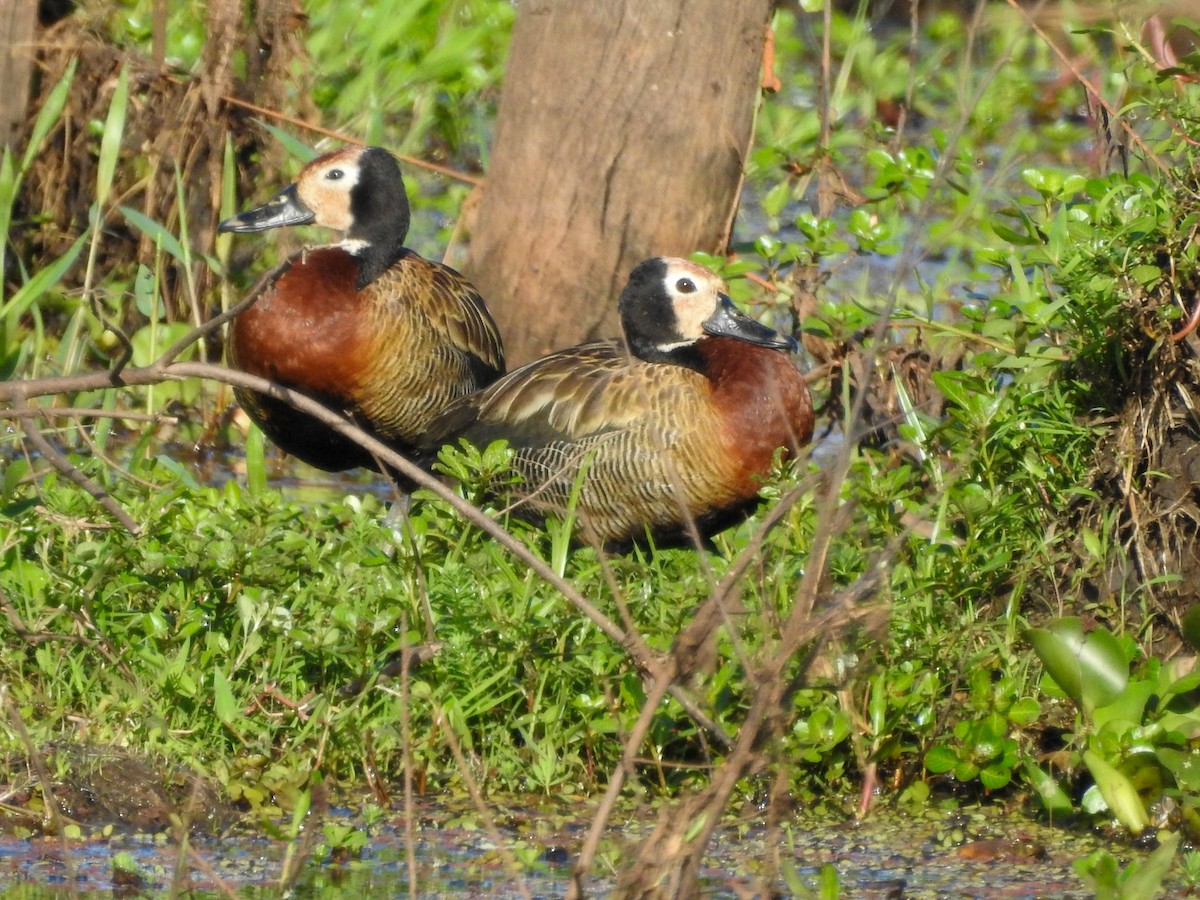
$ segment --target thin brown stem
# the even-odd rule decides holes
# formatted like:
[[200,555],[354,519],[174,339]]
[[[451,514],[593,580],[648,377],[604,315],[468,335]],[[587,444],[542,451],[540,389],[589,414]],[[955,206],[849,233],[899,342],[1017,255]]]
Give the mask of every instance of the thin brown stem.
[[[325,128],[307,121],[225,94],[222,99],[227,103],[294,126],[313,133],[324,135],[349,144],[362,146],[362,141],[337,131]],[[473,185],[480,185],[484,180],[441,165],[403,154],[395,154],[399,160],[409,165],[425,169],[447,177]]]
[[[91,479],[59,452],[41,432],[33,418],[25,418],[22,422],[23,432],[34,447],[53,468],[66,478],[89,494],[106,509],[132,534],[140,534],[141,528],[128,512],[99,485]],[[18,395],[15,399],[17,407],[29,409],[26,399]]]
[[435,708],[434,724],[440,728],[447,745],[451,751],[460,774],[486,830],[503,862],[514,878],[516,887],[522,897],[531,900],[531,896],[516,859],[508,849],[485,802],[461,748],[460,744],[449,720],[440,708]]
[[634,774],[637,761],[637,751],[648,732],[659,705],[676,675],[675,667],[672,660],[667,660],[657,674],[644,702],[637,721],[624,742],[622,757],[611,776],[606,792],[593,816],[589,830],[573,868],[571,881],[567,894],[568,900],[578,900],[584,896],[584,879],[590,871],[613,810],[626,780]]

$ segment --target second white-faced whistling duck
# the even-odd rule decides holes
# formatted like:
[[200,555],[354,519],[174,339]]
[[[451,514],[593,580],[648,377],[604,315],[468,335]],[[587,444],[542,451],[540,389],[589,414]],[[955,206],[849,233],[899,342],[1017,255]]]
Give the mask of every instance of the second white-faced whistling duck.
[[806,382],[788,355],[795,343],[739,311],[726,294],[723,282],[711,272],[684,259],[654,258],[635,267],[619,300],[624,339],[592,342],[558,352],[513,371],[487,389],[456,402],[431,426],[430,435],[446,442],[461,436],[480,447],[503,437],[514,450],[514,467],[523,480],[518,493],[539,513],[564,510],[584,466],[576,510],[584,535],[611,547],[625,547],[650,535],[659,546],[687,543],[689,517],[705,538],[745,517],[756,504],[761,481],[779,448],[793,455],[812,438],[814,414]]
[[[410,209],[399,166],[387,150],[371,147],[346,149],[321,156],[306,165],[292,184],[262,205],[220,222],[219,231],[245,233],[310,222],[343,231],[344,241],[298,252],[259,283],[256,301],[232,322],[229,340],[231,361],[237,368],[282,383],[342,413],[400,451],[409,453],[429,424],[451,402],[494,381],[505,370],[500,335],[481,297],[467,280],[453,269],[424,259],[403,246],[410,222]],[[287,452],[318,468],[335,471],[361,465],[375,468],[372,456],[319,422],[277,400],[251,391],[237,390],[238,401],[272,441]]]

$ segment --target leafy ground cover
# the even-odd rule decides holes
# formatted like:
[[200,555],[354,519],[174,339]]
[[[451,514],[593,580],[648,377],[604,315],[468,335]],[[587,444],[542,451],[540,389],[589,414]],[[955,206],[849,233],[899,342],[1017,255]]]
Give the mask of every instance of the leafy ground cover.
[[[668,805],[719,785],[770,681],[782,686],[780,726],[725,795],[784,817],[795,806],[843,812],[883,803],[908,811],[997,799],[1067,822],[1161,833],[1163,848],[1196,834],[1194,623],[1196,498],[1188,455],[1194,445],[1196,221],[1193,30],[1170,22],[1038,21],[1013,10],[934,14],[918,23],[883,21],[859,12],[778,12],[775,27],[780,92],[763,101],[733,257],[701,259],[726,274],[737,299],[802,338],[830,431],[810,460],[775,473],[757,517],[718,538],[716,552],[666,551],[611,557],[569,544],[569,523],[533,531],[485,504],[475,486],[505,464],[501,451],[446,453],[461,494],[507,527],[523,552],[497,542],[431,487],[417,494],[406,517],[387,516],[386,492],[362,484],[326,499],[297,501],[271,481],[271,452],[228,422],[224,389],[199,380],[69,393],[68,407],[99,410],[77,427],[68,416],[7,436],[0,546],[5,829],[21,834],[62,827],[62,811],[43,788],[70,767],[44,749],[59,742],[128,748],[218,787],[221,802],[263,824],[310,812],[317,785],[368,785],[381,808],[399,791],[592,796],[624,781],[626,794]],[[230,247],[193,248],[185,215],[157,220],[108,202],[131,157],[128,76],[93,120],[95,222],[114,221],[157,247],[147,260],[112,264],[100,226],[42,242],[43,259],[19,253],[40,220],[20,201],[43,139],[73,115],[71,69],[48,91],[27,152],[3,157],[0,207],[11,262],[0,311],[8,382],[104,365],[114,354],[112,321],[130,329],[133,366],[147,366],[191,327],[194,295],[219,310],[245,286],[222,280]],[[511,6],[477,1],[412,5],[401,35],[334,4],[310,3],[314,104],[326,124],[467,168],[485,159]],[[167,435],[209,447],[246,443],[245,474],[211,487],[162,442]],[[414,218],[443,225],[419,239],[444,246],[466,187],[437,191],[419,175]],[[1137,873],[1100,854],[1082,867],[1097,886],[1132,897],[1154,880],[1169,852]],[[140,529],[121,528],[33,440],[43,435]],[[200,60],[199,23],[179,22],[167,51],[186,66]],[[223,204],[236,206],[238,152],[230,141],[220,159]],[[286,160],[312,141],[273,128]],[[176,797],[178,826],[211,827]],[[394,70],[356,64],[411,50]],[[150,36],[134,27],[113,39],[138,49]],[[1180,879],[1198,870],[1193,856],[1180,855]],[[670,680],[649,663],[667,658]]]

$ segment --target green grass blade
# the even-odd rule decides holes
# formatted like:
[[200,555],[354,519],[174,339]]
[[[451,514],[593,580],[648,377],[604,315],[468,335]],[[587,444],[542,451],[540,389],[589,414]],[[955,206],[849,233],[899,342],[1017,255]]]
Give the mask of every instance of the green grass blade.
[[163,225],[131,207],[120,206],[119,210],[129,223],[181,263],[186,263],[188,255],[177,237],[173,234]]
[[177,165],[174,173],[177,194],[176,199],[179,215],[179,241],[182,252],[180,260],[187,268],[189,283],[191,280],[191,266],[193,259],[190,244],[190,228],[187,213],[186,193],[181,173]]
[[[236,158],[231,138],[227,135],[225,143],[222,168],[222,182],[220,216],[222,219],[230,217],[236,212],[237,196],[237,181]],[[220,236],[228,241],[232,242],[232,234],[227,233]]]
[[113,95],[101,142],[97,173],[96,204],[101,209],[107,201],[111,188],[119,155],[120,145],[125,126],[128,96],[128,69],[122,68]]
[[73,59],[62,77],[47,96],[46,100],[38,114],[22,159],[20,171],[22,175],[27,171],[46,136],[57,121],[64,109],[76,69],[77,61]]
[[[236,158],[231,138],[227,135],[224,150],[222,172],[220,219],[224,220],[236,213],[237,195],[237,179]],[[214,245],[215,259],[209,263],[220,279],[221,312],[227,311],[231,303],[231,287],[228,276],[229,257],[233,244],[233,233],[218,233],[215,238]]]
[[247,488],[251,496],[261,496],[267,492],[268,483],[265,460],[265,436],[257,425],[252,424],[247,432],[244,452],[246,465]]
[[88,235],[86,232],[80,236],[66,253],[50,265],[40,270],[5,303],[0,308],[0,318],[6,320],[9,334],[15,333],[16,320],[34,303],[59,282],[78,256]]
[[319,155],[314,149],[285,131],[260,120],[254,120],[279,142],[289,154],[303,163],[307,163]]
[[[0,159],[0,272],[5,272],[5,255],[8,242],[9,229],[11,222],[12,205],[16,196],[19,180],[13,168],[11,151],[6,146]],[[3,280],[0,278],[0,303],[3,299]]]

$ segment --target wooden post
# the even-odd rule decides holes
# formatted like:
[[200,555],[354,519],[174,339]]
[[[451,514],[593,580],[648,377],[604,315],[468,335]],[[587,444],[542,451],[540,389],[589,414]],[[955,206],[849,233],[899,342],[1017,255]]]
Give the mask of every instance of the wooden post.
[[38,17],[38,0],[0,0],[0,146],[13,145],[26,119],[33,58],[33,41]]
[[521,0],[514,28],[490,167],[470,245],[467,271],[486,299],[502,331],[510,366],[588,338],[619,335],[616,300],[631,267],[648,256],[722,250],[737,200],[758,97],[765,31],[773,0],[607,0],[603,3],[562,0]]

